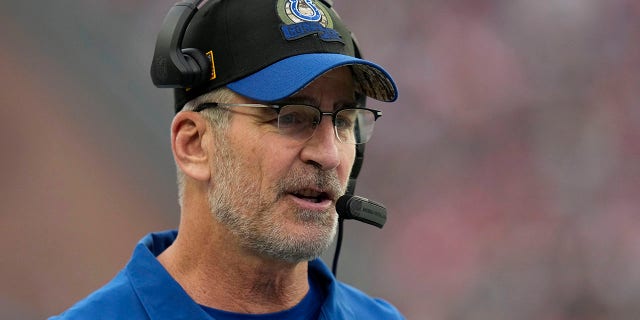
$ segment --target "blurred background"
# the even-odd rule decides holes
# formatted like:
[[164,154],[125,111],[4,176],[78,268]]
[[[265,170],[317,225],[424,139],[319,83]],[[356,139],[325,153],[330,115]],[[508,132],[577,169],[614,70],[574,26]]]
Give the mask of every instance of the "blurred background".
[[[385,112],[369,145],[357,193],[387,204],[390,220],[382,231],[356,222],[347,223],[338,277],[347,282],[392,302],[410,319],[508,319],[557,320],[580,319],[636,319],[640,311],[640,157],[640,0],[393,0],[335,0],[335,7],[357,36],[366,57],[384,66],[396,79],[401,96],[394,105],[368,104]],[[109,280],[126,264],[137,241],[149,232],[176,227],[178,220],[174,167],[169,144],[169,126],[173,115],[171,91],[154,88],[148,74],[155,38],[164,16],[175,0],[137,1],[100,0],[2,1],[0,57],[0,138],[2,177],[0,181],[0,319],[39,319],[59,313]],[[333,251],[324,257],[330,264]]]

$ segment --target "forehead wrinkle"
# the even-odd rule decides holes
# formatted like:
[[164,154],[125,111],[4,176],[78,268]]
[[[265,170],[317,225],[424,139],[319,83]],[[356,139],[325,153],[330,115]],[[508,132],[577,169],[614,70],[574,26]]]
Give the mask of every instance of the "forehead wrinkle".
[[[301,104],[313,106],[321,108],[319,100],[315,97],[302,94],[297,94],[276,102],[283,104]],[[345,106],[355,106],[356,104],[355,99],[344,99],[338,100],[333,103],[333,110],[337,110]]]

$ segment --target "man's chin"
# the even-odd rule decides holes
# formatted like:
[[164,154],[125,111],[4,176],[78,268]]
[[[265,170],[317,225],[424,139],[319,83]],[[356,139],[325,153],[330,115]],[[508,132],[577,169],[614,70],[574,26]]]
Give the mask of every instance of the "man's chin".
[[327,250],[333,241],[336,234],[337,228],[333,225],[326,226],[307,223],[296,223],[290,224],[280,230],[280,234],[274,236],[276,241],[273,246],[267,249],[270,256],[290,262],[300,262],[312,260],[320,256]]

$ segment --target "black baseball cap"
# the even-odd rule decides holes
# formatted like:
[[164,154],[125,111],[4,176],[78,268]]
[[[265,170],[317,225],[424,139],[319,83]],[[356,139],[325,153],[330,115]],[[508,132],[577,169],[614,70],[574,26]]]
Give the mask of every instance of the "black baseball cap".
[[210,80],[197,87],[175,89],[175,106],[177,112],[189,101],[204,93],[225,85],[234,92],[254,100],[266,102],[281,100],[292,95],[329,70],[343,66],[350,66],[358,92],[377,100],[390,102],[397,100],[397,87],[390,75],[379,65],[356,57],[356,50],[352,35],[328,2],[321,0],[209,0],[197,11],[186,30],[182,45],[183,48],[195,48],[204,53],[211,64],[212,70]]

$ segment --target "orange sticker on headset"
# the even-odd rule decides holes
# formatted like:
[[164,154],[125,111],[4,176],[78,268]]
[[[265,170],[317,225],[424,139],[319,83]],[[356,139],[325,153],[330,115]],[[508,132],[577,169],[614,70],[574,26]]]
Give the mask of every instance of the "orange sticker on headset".
[[206,54],[206,55],[209,59],[211,64],[211,75],[209,80],[213,80],[215,79],[217,75],[216,74],[214,60],[213,53],[212,51],[208,51]]

